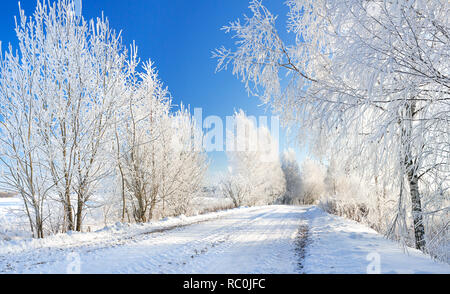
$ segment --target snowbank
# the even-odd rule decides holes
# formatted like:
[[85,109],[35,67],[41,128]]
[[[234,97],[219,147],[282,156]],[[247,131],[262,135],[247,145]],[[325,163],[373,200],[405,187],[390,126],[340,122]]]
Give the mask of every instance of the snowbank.
[[337,216],[331,215],[316,207],[311,207],[307,214],[310,230],[310,241],[305,262],[305,273],[312,273],[360,274],[369,273],[381,273],[392,274],[396,273],[409,274],[450,273],[450,265],[435,261],[429,256],[424,254],[420,251],[412,248],[402,248],[399,244],[385,238],[372,229],[354,221]]

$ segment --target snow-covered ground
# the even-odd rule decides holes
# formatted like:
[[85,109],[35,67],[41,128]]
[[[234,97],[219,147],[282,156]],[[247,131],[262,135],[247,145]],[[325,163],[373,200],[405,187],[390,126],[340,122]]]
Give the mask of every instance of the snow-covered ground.
[[[206,273],[366,273],[368,268],[372,272],[378,269],[383,273],[450,273],[450,265],[438,263],[415,249],[409,249],[407,254],[395,243],[385,239],[372,230],[360,224],[336,216],[332,216],[313,206],[302,207],[290,206],[265,206],[263,207],[242,208],[190,217],[178,217],[143,225],[133,225],[117,224],[92,233],[77,233],[56,235],[42,240],[3,241],[0,245],[0,272],[7,273]],[[299,242],[299,229],[308,227],[310,231],[302,235],[307,238],[307,242]],[[301,249],[299,244],[307,244],[306,250]],[[304,251],[305,258],[301,259]]]

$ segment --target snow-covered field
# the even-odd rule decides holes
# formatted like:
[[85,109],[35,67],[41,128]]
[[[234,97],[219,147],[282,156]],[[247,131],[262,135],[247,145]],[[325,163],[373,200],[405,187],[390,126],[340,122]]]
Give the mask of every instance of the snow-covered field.
[[26,221],[26,219],[23,214],[23,203],[20,198],[12,197],[6,198],[0,198],[0,243],[5,240],[17,240],[31,237],[29,230],[29,225]]
[[[364,273],[379,269],[381,273],[450,273],[450,265],[438,263],[415,249],[408,249],[406,253],[395,243],[385,239],[372,230],[358,223],[327,214],[315,206],[300,207],[296,206],[264,206],[262,207],[242,208],[190,217],[177,217],[143,225],[135,225],[117,224],[92,233],[82,233],[62,234],[38,240],[1,241],[0,246],[0,272],[5,273],[206,273]],[[299,248],[299,229],[308,227],[310,232],[303,234],[306,239],[305,259],[301,258],[303,248]]]

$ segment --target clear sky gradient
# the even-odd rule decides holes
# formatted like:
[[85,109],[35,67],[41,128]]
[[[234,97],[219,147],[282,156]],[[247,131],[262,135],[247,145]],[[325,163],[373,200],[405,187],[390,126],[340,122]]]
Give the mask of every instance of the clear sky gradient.
[[[191,111],[196,107],[203,108],[203,117],[214,115],[221,117],[225,123],[225,116],[233,114],[234,110],[243,109],[249,116],[271,115],[270,111],[255,97],[248,96],[243,84],[228,71],[215,73],[216,61],[211,58],[211,51],[221,46],[232,47],[233,41],[230,36],[219,29],[230,22],[250,13],[247,0],[82,0],[82,14],[87,20],[101,15],[102,11],[109,20],[112,28],[122,31],[124,44],[131,44],[134,39],[139,49],[138,54],[142,61],[151,59],[157,68],[161,79],[170,90],[175,104],[190,105]],[[15,49],[17,44],[14,28],[14,16],[18,14],[18,0],[2,0],[0,12],[0,37],[3,51],[10,42]],[[213,181],[216,173],[226,169],[226,155],[222,152],[213,152],[208,154],[211,159],[210,177]],[[266,0],[265,3],[274,14],[278,14],[281,26],[284,26],[286,10],[282,0]],[[288,147],[294,147],[300,160],[306,155],[299,151],[293,139],[287,139],[285,132],[281,130],[280,139],[280,151]],[[31,15],[35,10],[36,0],[22,0],[21,5],[27,15]]]

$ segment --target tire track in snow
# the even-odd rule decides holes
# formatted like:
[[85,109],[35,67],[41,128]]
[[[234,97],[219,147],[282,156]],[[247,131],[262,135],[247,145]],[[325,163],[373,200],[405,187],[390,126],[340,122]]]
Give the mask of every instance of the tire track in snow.
[[308,224],[304,224],[306,223],[300,225],[296,238],[295,243],[295,248],[296,254],[298,261],[298,268],[301,273],[304,273],[304,264],[306,255],[307,247],[311,244],[309,228]]

